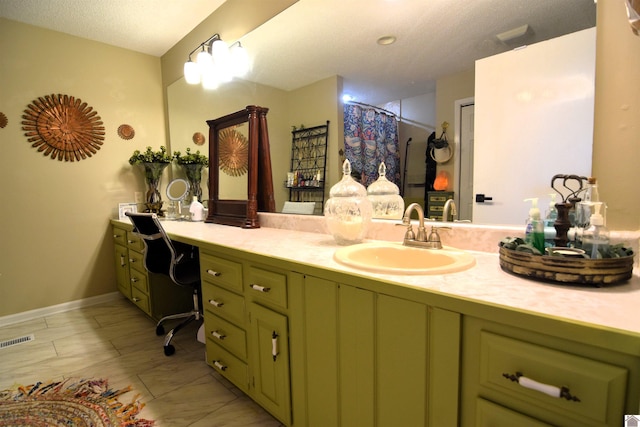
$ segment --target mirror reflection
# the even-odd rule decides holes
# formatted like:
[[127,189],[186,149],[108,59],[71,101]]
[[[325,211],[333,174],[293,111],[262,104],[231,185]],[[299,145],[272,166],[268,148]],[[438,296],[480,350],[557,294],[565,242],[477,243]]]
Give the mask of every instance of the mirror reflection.
[[[366,48],[358,44],[355,34],[345,35],[350,27],[342,22],[348,14],[345,8],[361,2],[336,2],[334,9],[324,5],[318,11],[323,17],[324,43],[318,49],[312,48],[318,39],[315,28],[310,28],[308,21],[295,22],[295,8],[317,6],[317,0],[304,0],[244,37],[243,42],[254,59],[253,74],[244,81],[234,82],[214,92],[206,92],[199,86],[188,86],[180,79],[169,88],[169,110],[172,150],[176,150],[174,132],[182,126],[179,121],[190,121],[189,130],[183,133],[178,144],[192,143],[186,136],[203,127],[205,120],[228,113],[244,105],[256,103],[270,107],[270,132],[277,206],[279,212],[290,196],[281,183],[286,182],[291,153],[291,127],[302,123],[311,126],[342,115],[342,105],[335,99],[342,90],[368,86],[363,101],[385,107],[398,113],[401,122],[400,137],[401,169],[408,177],[399,188],[413,188],[419,198],[425,191],[419,184],[419,176],[424,174],[424,156],[427,150],[426,140],[430,133],[439,129],[437,99],[443,96],[449,97],[447,109],[451,111],[454,99],[473,97],[473,64],[476,59],[514,48],[495,41],[496,27],[485,28],[485,35],[472,34],[480,25],[468,26],[469,31],[455,33],[456,22],[433,26],[432,32],[413,24],[392,26],[396,15],[415,17],[427,14],[423,1],[408,1],[387,13],[385,30],[403,35],[402,54],[384,67],[371,66],[377,45]],[[530,2],[513,1],[502,9],[503,31],[525,21],[531,23],[525,34],[532,42],[578,30],[577,25],[585,19],[595,26],[595,7],[592,0],[575,1],[571,0],[561,6],[556,2],[543,1],[544,6],[527,6]],[[466,73],[472,77],[459,86],[471,87],[456,94],[435,93],[436,81],[446,81],[445,67],[450,71],[449,57],[467,51],[466,67],[455,69],[457,74]],[[329,138],[326,190],[339,179],[340,151],[344,142],[341,126],[337,125]],[[456,7],[454,12],[449,6],[447,13],[457,13],[463,22],[486,22],[490,10],[501,5],[500,1],[491,1],[491,7]],[[454,169],[454,162],[450,161],[441,168],[449,173],[451,182],[459,181],[459,175]],[[420,72],[424,75],[412,85],[407,83],[408,74]],[[336,22],[336,34],[326,34],[326,22]],[[535,10],[536,17],[520,15],[519,9]],[[340,76],[324,74],[327,65],[332,65]],[[559,17],[572,14],[574,19],[569,25]],[[352,62],[341,64],[349,56],[359,58],[359,64]],[[438,71],[422,69],[424,64],[441,67]],[[425,44],[420,38],[425,32],[433,40]],[[332,40],[344,35],[338,50]],[[434,37],[438,40],[437,53],[431,50]],[[449,139],[454,141],[456,130],[450,128]],[[327,59],[326,49],[332,51],[333,59]],[[369,17],[372,11],[363,8],[362,13]],[[372,75],[376,68],[384,77]],[[409,138],[413,139],[409,151],[406,144]],[[430,57],[424,58],[424,51],[431,53]],[[290,41],[281,43],[284,36]],[[376,27],[372,16],[371,27]],[[234,105],[235,99],[243,100]],[[403,83],[403,91],[397,88]],[[463,49],[460,44],[470,45]],[[558,28],[550,29],[555,24]]]

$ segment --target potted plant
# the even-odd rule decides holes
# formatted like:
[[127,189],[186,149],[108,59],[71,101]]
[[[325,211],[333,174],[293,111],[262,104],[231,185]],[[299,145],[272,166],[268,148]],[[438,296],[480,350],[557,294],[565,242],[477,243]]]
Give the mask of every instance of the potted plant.
[[176,163],[181,166],[184,170],[192,192],[192,196],[195,196],[199,202],[202,202],[202,190],[200,186],[201,180],[202,168],[208,166],[209,161],[207,156],[200,154],[199,150],[194,153],[190,152],[190,148],[186,148],[186,152],[183,156],[180,151],[175,151],[173,157]]
[[142,165],[145,178],[148,188],[146,195],[145,212],[153,212],[162,215],[162,201],[159,189],[161,177],[164,170],[171,162],[172,158],[169,154],[164,146],[161,146],[159,150],[154,152],[149,145],[143,153],[136,149],[128,161],[132,165]]

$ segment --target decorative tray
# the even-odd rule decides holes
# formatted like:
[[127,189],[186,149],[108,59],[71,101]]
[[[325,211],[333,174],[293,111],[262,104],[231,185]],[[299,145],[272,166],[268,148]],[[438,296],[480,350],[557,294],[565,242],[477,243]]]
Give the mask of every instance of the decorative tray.
[[625,281],[632,277],[634,255],[616,258],[593,259],[544,255],[536,255],[521,251],[499,247],[499,258],[501,268],[507,272],[537,280],[574,284],[590,285],[598,287]]

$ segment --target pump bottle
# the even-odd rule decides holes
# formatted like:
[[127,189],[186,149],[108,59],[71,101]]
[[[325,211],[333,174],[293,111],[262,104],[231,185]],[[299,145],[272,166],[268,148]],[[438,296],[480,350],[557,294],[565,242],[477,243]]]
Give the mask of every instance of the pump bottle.
[[540,215],[540,211],[537,206],[538,200],[537,198],[524,199],[524,200],[533,202],[529,211],[529,218],[527,219],[525,233],[525,242],[538,250],[542,254],[544,253],[545,243],[544,224]]
[[590,217],[590,226],[584,231],[582,241],[582,249],[585,251],[586,255],[593,259],[600,258],[608,252],[610,240],[609,239],[609,232],[604,223],[604,219],[600,211],[603,204],[602,202],[593,202],[594,212]]
[[196,196],[194,196],[193,199],[192,203],[190,204],[189,211],[191,215],[191,220],[194,221],[203,221],[204,219],[204,207],[198,200]]

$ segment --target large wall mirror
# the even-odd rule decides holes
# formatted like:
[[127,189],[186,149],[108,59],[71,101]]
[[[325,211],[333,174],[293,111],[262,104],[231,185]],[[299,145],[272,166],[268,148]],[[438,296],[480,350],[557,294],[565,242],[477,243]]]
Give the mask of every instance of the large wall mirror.
[[[172,151],[174,142],[173,134],[180,122],[198,117],[204,123],[202,116],[207,111],[201,98],[208,97],[217,112],[224,108],[226,114],[237,109],[235,105],[224,105],[219,99],[229,100],[233,103],[235,98],[269,107],[270,111],[269,131],[278,211],[287,196],[282,185],[289,167],[291,142],[291,126],[305,124],[310,126],[333,118],[324,115],[300,121],[300,109],[311,110],[319,103],[332,99],[337,118],[342,107],[337,93],[306,92],[304,98],[299,95],[300,89],[291,89],[300,85],[313,86],[313,82],[328,78],[323,64],[319,64],[315,51],[333,50],[335,57],[331,60],[324,59],[324,63],[336,64],[348,57],[358,60],[349,64],[350,75],[344,74],[340,89],[360,89],[368,96],[362,101],[378,105],[423,94],[432,103],[423,109],[436,110],[435,82],[448,79],[438,68],[449,61],[449,57],[460,51],[468,52],[471,71],[476,59],[513,49],[513,46],[496,43],[494,28],[486,28],[480,36],[477,22],[486,22],[486,16],[499,10],[505,31],[523,23],[532,24],[529,32],[541,40],[595,26],[595,6],[593,0],[568,0],[564,2],[541,0],[542,6],[531,6],[530,2],[518,0],[493,0],[472,5],[453,5],[448,2],[446,23],[439,18],[432,26],[418,25],[416,17],[422,17],[427,6],[423,1],[410,0],[391,7],[384,22],[376,26],[374,20],[366,21],[378,30],[398,34],[398,42],[388,48],[393,49],[401,43],[411,52],[398,58],[386,67],[372,67],[370,61],[379,47],[374,40],[364,45],[352,42],[355,38],[348,35],[349,25],[344,23],[352,3],[361,3],[363,17],[373,12],[366,8],[366,1],[347,2],[330,0],[330,7],[317,0],[302,0],[244,37],[242,41],[254,59],[252,74],[247,79],[253,83],[236,82],[209,93],[198,86],[187,87],[181,79],[169,87],[169,111]],[[341,142],[330,138],[329,147],[327,191],[339,178],[337,153]],[[318,7],[318,20],[324,22],[324,39],[314,35],[315,20],[295,18],[297,8]],[[424,64],[431,64],[433,68],[412,85],[406,83],[406,75]],[[580,27],[558,21],[560,13],[574,15],[574,21],[588,21],[587,27]],[[326,22],[332,22],[342,40],[337,50],[333,41],[337,35],[326,33]],[[466,31],[453,31],[463,21],[469,23]],[[395,16],[413,17],[401,25]],[[559,171],[540,171],[541,175],[550,177]],[[180,97],[183,103],[180,111],[173,106]],[[536,9],[534,17],[520,11]],[[423,34],[437,40],[424,43]],[[552,23],[541,30],[537,22]],[[440,123],[433,120],[432,127],[440,131]],[[436,44],[438,54],[426,48]],[[472,92],[457,98],[473,96]],[[281,86],[286,79],[291,85]],[[448,108],[454,109],[453,98]],[[453,141],[453,129],[448,138]],[[521,206],[522,200],[512,202]],[[424,57],[427,49],[431,56]],[[400,141],[408,139],[401,135]]]
[[244,109],[219,118],[207,121],[209,128],[209,211],[206,221],[210,222],[247,228],[259,228],[259,222],[257,214],[258,210],[267,211],[274,211],[272,177],[266,116],[268,109],[256,106],[249,106]]

